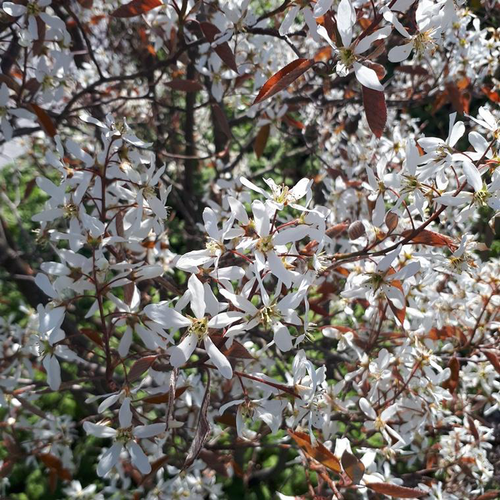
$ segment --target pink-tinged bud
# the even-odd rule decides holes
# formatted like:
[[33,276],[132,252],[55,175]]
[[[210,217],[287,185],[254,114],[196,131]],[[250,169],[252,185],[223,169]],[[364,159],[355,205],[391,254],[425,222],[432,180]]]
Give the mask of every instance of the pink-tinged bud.
[[355,221],[350,225],[348,231],[349,237],[352,241],[353,240],[357,239],[362,236],[366,233],[366,230],[364,224],[360,221]]
[[398,225],[399,219],[398,215],[395,213],[390,211],[386,214],[385,221],[386,225],[390,232],[394,231]]

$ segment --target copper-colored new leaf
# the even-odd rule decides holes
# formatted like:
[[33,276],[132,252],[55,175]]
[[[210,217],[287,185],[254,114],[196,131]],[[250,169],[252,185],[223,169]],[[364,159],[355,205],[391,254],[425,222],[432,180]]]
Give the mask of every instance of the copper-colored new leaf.
[[146,356],[137,360],[132,366],[128,374],[128,381],[131,382],[136,380],[145,372],[151,367],[157,358],[157,355],[149,355],[151,356]]
[[210,399],[210,372],[207,370],[207,386],[200,410],[198,424],[196,427],[196,433],[192,442],[184,463],[182,469],[185,470],[196,460],[207,438],[210,431],[210,425],[207,417],[208,407]]
[[342,467],[340,462],[334,454],[324,446],[321,442],[317,441],[315,445],[312,445],[311,440],[309,435],[303,432],[296,432],[288,430],[289,435],[290,435],[304,452],[310,457],[316,460],[329,469],[337,473],[342,473]]
[[93,0],[77,0],[80,5],[84,8],[89,9],[91,9],[93,5]]
[[273,75],[262,87],[253,104],[261,102],[269,98],[288,87],[291,84],[314,65],[315,61],[312,59],[308,59],[300,58],[290,63]]
[[96,330],[88,328],[83,328],[79,330],[81,331],[80,332],[86,336],[95,343],[101,347],[105,347],[102,339],[98,332]]
[[111,16],[119,18],[128,18],[138,16],[143,14],[159,6],[163,5],[160,0],[134,0],[121,6],[112,13]]
[[385,483],[365,483],[367,487],[378,493],[380,493],[397,498],[419,498],[427,494],[427,493],[419,489],[405,487],[393,484]]
[[57,133],[56,128],[52,120],[45,110],[39,106],[35,104],[29,104],[29,108],[37,117],[39,122],[46,134],[53,138]]
[[175,90],[186,92],[194,92],[199,91],[203,89],[203,85],[199,82],[192,80],[175,79],[166,83],[167,86]]
[[219,125],[221,129],[227,137],[228,139],[232,139],[232,134],[230,126],[224,111],[220,105],[216,103],[211,105],[213,114]]
[[377,138],[381,137],[387,121],[387,110],[384,92],[375,90],[362,86],[363,104],[368,124],[371,130]]
[[359,484],[364,475],[365,471],[365,467],[362,461],[360,460],[354,455],[345,450],[341,458],[342,467],[347,475],[352,481],[355,484]]
[[446,388],[453,394],[456,390],[459,382],[460,368],[460,363],[455,355],[450,359],[449,366],[451,372],[450,376],[442,386]]
[[269,137],[270,133],[270,124],[266,124],[260,129],[256,137],[254,144],[254,151],[258,159],[260,159],[263,153]]
[[500,498],[500,490],[494,490],[487,492],[475,498],[475,500],[495,500],[499,498]]
[[[402,325],[403,325],[406,313],[406,303],[404,304],[402,309],[398,309],[392,301],[386,296],[389,305],[392,311]],[[404,290],[401,281],[397,280],[393,280],[389,283],[394,287],[400,290],[404,297]],[[391,267],[388,271],[388,275],[395,274],[395,270]]]
[[[170,395],[167,391],[167,393],[157,394],[145,397],[143,400],[144,402],[152,404],[161,404],[166,403],[170,400]],[[175,393],[175,399],[179,398],[187,389],[187,386],[176,388]]]
[[483,351],[483,352],[486,357],[490,362],[497,372],[500,373],[500,362],[497,355],[492,351],[487,350]]
[[233,413],[225,412],[224,414],[214,417],[214,420],[219,423],[235,428],[236,428],[236,415]]
[[[420,244],[433,246],[438,247],[446,246],[453,252],[457,249],[457,245],[454,243],[453,239],[447,236],[428,230],[421,230],[418,234],[411,238],[411,241],[416,244]],[[402,236],[405,238],[412,234],[413,230],[406,230],[402,232]]]
[[[216,53],[225,64],[234,71],[238,74],[238,69],[233,51],[232,50],[227,42],[224,42],[213,47]],[[208,42],[212,43],[216,40],[216,36],[220,34],[220,30],[216,26],[211,23],[207,22],[201,22],[200,26],[203,33]]]

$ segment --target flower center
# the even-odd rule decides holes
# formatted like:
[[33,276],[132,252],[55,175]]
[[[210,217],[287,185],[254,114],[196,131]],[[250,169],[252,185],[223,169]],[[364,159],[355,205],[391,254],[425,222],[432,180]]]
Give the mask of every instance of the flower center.
[[199,319],[193,319],[192,324],[189,330],[190,332],[195,334],[200,340],[206,337],[206,336],[208,332],[208,319],[209,318],[206,317]]

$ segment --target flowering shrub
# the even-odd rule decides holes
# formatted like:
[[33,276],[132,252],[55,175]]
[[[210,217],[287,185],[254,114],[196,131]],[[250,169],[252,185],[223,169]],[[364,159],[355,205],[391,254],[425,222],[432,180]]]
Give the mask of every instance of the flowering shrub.
[[0,99],[2,142],[0,409],[3,433],[0,460],[2,496],[19,499],[58,498],[202,499],[237,498],[367,498],[492,499],[500,496],[500,251],[495,229],[500,207],[500,5],[497,1],[407,0],[378,1],[131,0],[19,0],[2,3]]

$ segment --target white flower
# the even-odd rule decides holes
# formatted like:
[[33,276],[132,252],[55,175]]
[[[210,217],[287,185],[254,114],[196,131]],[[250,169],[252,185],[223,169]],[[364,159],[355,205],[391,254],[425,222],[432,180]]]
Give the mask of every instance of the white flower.
[[84,429],[87,433],[100,438],[113,438],[115,442],[102,456],[97,467],[97,474],[101,477],[107,474],[117,463],[120,457],[121,452],[125,448],[130,455],[132,463],[143,474],[148,474],[151,470],[151,466],[146,456],[136,440],[154,437],[165,431],[166,425],[161,423],[148,425],[132,426],[132,412],[130,408],[130,398],[125,398],[119,412],[119,419],[120,427],[116,429],[100,424],[96,424],[86,421],[83,425]]

